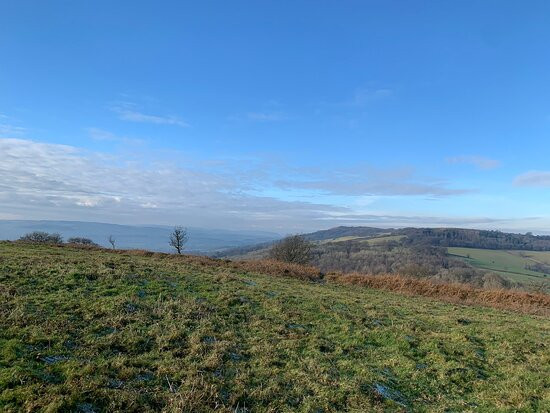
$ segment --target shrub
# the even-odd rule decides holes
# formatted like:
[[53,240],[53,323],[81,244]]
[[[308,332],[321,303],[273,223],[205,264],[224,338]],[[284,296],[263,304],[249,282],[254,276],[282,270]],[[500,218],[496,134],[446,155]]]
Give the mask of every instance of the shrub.
[[307,264],[311,261],[312,255],[312,244],[303,237],[299,235],[293,235],[285,238],[274,245],[270,252],[270,258],[274,259],[274,260],[297,264]]
[[491,272],[487,272],[483,277],[483,288],[490,289],[507,289],[511,287],[511,283],[498,274]]
[[100,246],[89,238],[79,237],[72,237],[67,240],[67,243],[72,244],[90,246]]
[[28,233],[21,237],[19,241],[31,243],[37,243],[58,244],[63,244],[63,239],[61,235],[57,233],[50,233],[39,231],[33,231],[35,232]]

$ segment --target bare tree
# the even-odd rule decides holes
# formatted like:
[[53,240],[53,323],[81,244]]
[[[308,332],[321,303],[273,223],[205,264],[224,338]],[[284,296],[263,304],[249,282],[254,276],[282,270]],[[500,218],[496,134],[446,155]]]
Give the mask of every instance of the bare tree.
[[114,250],[116,246],[116,239],[112,236],[114,235],[109,235],[108,241],[111,245]]
[[175,249],[178,254],[182,254],[183,251],[188,240],[187,230],[181,226],[176,226],[170,235],[169,241],[169,245]]
[[306,264],[311,261],[312,243],[307,240],[302,236],[298,235],[289,236],[280,241],[273,246],[270,252],[270,257],[276,260],[299,264]]

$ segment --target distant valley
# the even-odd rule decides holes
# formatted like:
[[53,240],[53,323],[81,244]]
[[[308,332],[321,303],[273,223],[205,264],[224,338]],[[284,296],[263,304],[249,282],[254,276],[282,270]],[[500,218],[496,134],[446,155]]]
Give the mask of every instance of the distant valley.
[[[75,221],[53,221],[13,220],[0,220],[0,240],[15,240],[28,232],[41,231],[59,233],[66,239],[73,237],[86,237],[98,244],[105,247],[109,247],[108,238],[111,234],[115,238],[117,248],[130,249],[145,249],[162,252],[172,251],[168,244],[169,235],[173,228],[169,226],[144,226],[120,225],[104,223]],[[188,227],[189,240],[186,246],[188,252],[203,254],[211,254],[225,249],[270,241],[280,238],[280,234],[260,231],[239,231],[223,230]]]
[[[450,282],[470,283],[476,286],[490,288],[522,288],[546,291],[550,288],[550,237],[482,230],[454,228],[417,228],[387,229],[367,227],[338,227],[302,235],[314,244],[312,263],[323,271],[357,272],[371,274],[399,274]],[[261,259],[268,256],[271,242],[219,252],[216,256],[236,259]]]

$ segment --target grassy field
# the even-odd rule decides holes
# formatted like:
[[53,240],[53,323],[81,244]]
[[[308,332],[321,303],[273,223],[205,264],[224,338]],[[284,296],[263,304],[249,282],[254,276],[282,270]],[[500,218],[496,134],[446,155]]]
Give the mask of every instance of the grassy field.
[[550,284],[550,275],[546,276],[540,272],[531,271],[526,269],[526,265],[532,264],[539,262],[546,264],[550,263],[550,252],[518,251],[495,250],[452,247],[448,249],[449,254],[462,258],[475,267],[494,271],[511,280],[523,283],[546,283]]
[[335,242],[355,241],[364,239],[364,237],[356,236],[344,236],[342,237],[334,238],[330,239],[326,239],[321,241],[318,241],[319,244],[323,244]]
[[366,242],[370,245],[377,245],[392,241],[399,241],[406,237],[403,235],[390,235],[388,236],[384,236],[373,238],[367,239]]
[[548,265],[550,265],[550,252],[548,251],[520,251],[522,252],[517,252],[519,253],[530,258],[531,259],[536,262],[539,262]]
[[348,236],[330,239],[324,240],[320,242],[320,244],[333,243],[343,242],[350,241],[359,241],[368,243],[370,245],[378,245],[386,242],[395,241],[399,241],[406,237],[403,235],[382,235],[384,236],[379,236],[371,238],[355,236]]
[[472,411],[481,412],[550,411],[550,319],[485,308],[452,305],[420,297],[410,297],[361,287],[326,284],[240,271],[221,261],[211,264],[185,257],[123,253],[0,243],[0,411],[163,412],[329,412],[410,411],[429,412]]

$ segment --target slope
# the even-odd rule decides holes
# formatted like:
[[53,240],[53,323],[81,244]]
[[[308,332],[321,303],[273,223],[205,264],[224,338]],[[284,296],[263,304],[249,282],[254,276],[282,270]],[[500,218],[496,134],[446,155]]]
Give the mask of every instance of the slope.
[[137,252],[133,253],[0,243],[0,410],[8,412],[23,411],[184,411],[260,412],[413,411],[494,411],[499,410],[546,411],[550,410],[550,319],[485,308],[452,305],[420,297],[409,297],[379,290],[265,275],[240,269],[229,262]]
[[451,255],[465,260],[469,264],[477,268],[490,270],[498,273],[510,280],[528,284],[536,283],[543,284],[550,284],[550,278],[546,272],[529,270],[530,266],[538,263],[548,267],[547,261],[550,255],[548,252],[536,251],[517,251],[497,250],[455,247],[451,247],[447,249]]

